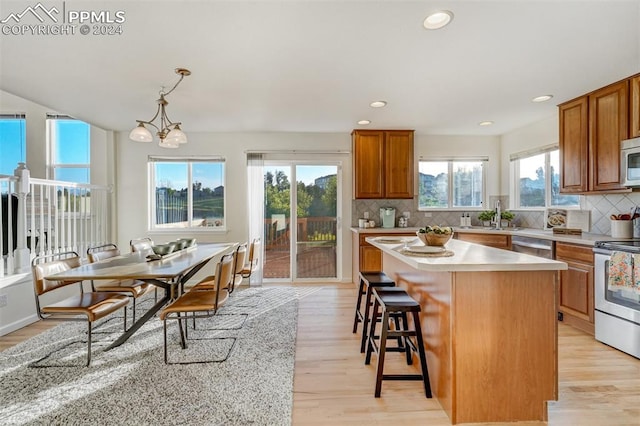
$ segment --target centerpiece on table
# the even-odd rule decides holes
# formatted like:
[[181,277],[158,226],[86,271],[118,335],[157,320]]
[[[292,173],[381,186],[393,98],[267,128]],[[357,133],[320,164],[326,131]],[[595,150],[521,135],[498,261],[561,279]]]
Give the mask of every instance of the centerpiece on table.
[[425,245],[434,246],[444,246],[453,236],[453,228],[448,226],[439,226],[427,226],[419,229],[416,233],[418,237]]

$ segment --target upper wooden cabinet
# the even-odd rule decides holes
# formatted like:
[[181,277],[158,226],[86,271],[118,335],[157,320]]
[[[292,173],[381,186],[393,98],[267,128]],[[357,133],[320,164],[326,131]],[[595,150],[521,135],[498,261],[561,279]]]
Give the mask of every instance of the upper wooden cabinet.
[[358,199],[379,199],[383,198],[398,199],[413,199],[414,152],[413,139],[414,132],[410,130],[355,130],[352,132],[354,167],[354,197]]
[[561,105],[559,108],[560,118],[559,116],[560,126],[559,150],[561,169],[561,192],[566,192],[579,193],[588,191],[588,98],[585,96]]
[[559,110],[560,132],[559,138],[561,170],[561,192],[566,193],[611,192],[629,191],[621,182],[620,157],[620,143],[629,136],[629,80],[625,80],[597,90],[587,95],[560,105]]
[[636,75],[629,80],[630,88],[630,131],[629,138],[640,137],[640,75]]

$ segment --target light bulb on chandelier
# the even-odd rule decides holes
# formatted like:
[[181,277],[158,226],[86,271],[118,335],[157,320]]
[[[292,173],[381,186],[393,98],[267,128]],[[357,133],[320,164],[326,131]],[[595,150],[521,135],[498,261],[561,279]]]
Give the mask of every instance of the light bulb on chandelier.
[[[188,141],[185,133],[180,129],[181,122],[172,122],[168,117],[166,113],[166,106],[169,104],[165,98],[176,89],[185,76],[189,76],[192,72],[183,68],[178,68],[174,71],[180,75],[180,79],[168,92],[164,92],[164,87],[160,92],[160,98],[157,100],[158,108],[154,116],[149,121],[137,120],[138,124],[129,134],[129,138],[134,141],[147,143],[153,141],[153,134],[144,126],[147,125],[154,127],[159,140],[159,146],[166,148],[178,148],[180,144],[184,144]],[[153,123],[158,117],[160,121],[159,126]]]

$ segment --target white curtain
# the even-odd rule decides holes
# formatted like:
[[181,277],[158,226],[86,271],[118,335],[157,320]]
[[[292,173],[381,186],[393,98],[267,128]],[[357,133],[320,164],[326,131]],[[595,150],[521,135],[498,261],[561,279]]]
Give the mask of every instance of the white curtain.
[[251,274],[250,281],[250,286],[261,286],[263,281],[264,238],[263,234],[264,226],[264,173],[263,168],[264,164],[263,155],[259,153],[247,153],[248,187],[248,191],[249,227],[248,234],[250,242],[259,237],[261,243],[259,252],[255,253],[258,257],[258,265],[256,270]]

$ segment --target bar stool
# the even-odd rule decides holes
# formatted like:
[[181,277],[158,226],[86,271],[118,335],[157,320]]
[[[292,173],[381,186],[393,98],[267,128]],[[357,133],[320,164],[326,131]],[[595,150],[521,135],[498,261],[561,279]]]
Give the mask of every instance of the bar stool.
[[[383,288],[373,288],[373,294],[374,300],[365,363],[370,364],[372,351],[378,354],[375,397],[380,397],[382,380],[419,380],[423,381],[426,397],[431,399],[432,395],[429,379],[419,315],[421,308],[418,302],[411,297],[404,291],[387,291]],[[421,369],[421,374],[399,374],[383,375],[385,356],[387,349],[387,339],[404,337],[407,354],[407,363],[411,365],[411,350],[416,351],[419,357]],[[389,330],[390,316],[398,313],[403,314],[403,326],[398,330]],[[376,342],[375,330],[377,319],[381,315],[381,330],[379,338],[379,346]],[[411,313],[415,329],[409,329],[406,314]],[[410,337],[415,337],[416,342],[411,341]]]
[[[360,279],[357,302],[356,303],[353,327],[352,333],[357,333],[357,327],[359,322],[363,323],[360,353],[364,353],[367,340],[367,327],[369,319],[370,307],[372,300],[372,288],[385,287],[395,287],[395,282],[392,280],[383,272],[359,272]],[[365,304],[364,313],[361,312],[362,296],[365,295]]]

